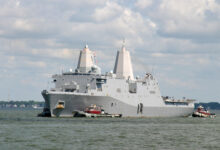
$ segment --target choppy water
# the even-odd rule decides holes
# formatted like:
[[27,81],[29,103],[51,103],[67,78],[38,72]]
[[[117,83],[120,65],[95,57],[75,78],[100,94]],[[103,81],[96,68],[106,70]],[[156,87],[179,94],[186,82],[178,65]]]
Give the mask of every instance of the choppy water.
[[0,110],[0,150],[36,150],[40,149],[51,150],[62,150],[60,149],[69,150],[103,150],[113,149],[132,150],[146,149],[181,150],[179,149],[192,150],[211,149],[216,150],[220,149],[220,113],[215,119],[207,118],[40,118],[35,116],[41,111],[39,110]]

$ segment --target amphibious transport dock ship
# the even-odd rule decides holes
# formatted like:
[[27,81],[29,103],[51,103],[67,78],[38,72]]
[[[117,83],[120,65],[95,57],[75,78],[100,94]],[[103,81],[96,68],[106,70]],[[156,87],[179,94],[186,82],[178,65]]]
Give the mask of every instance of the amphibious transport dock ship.
[[176,100],[161,96],[157,80],[152,74],[148,73],[142,78],[138,77],[134,78],[131,60],[129,50],[128,52],[123,44],[121,50],[117,52],[114,68],[114,70],[105,74],[101,74],[101,69],[95,64],[93,52],[89,50],[87,44],[84,49],[80,53],[77,67],[74,72],[71,71],[60,74],[56,74],[52,76],[55,87],[49,90],[43,90],[42,94],[45,100],[45,105],[44,110],[41,114],[54,117],[73,117],[73,112],[77,111],[84,111],[85,108],[91,105],[96,105],[102,108],[107,114],[120,114],[124,117],[163,117],[186,116],[191,115],[194,109],[194,100]]

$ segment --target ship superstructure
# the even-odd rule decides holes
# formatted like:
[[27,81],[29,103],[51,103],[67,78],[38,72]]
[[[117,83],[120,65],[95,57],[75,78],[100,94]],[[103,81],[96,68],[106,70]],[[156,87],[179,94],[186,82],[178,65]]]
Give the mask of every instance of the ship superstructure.
[[43,90],[42,94],[45,100],[45,105],[44,112],[53,117],[72,117],[75,110],[82,111],[91,105],[96,105],[102,107],[103,110],[109,114],[120,114],[124,117],[160,117],[187,116],[193,113],[194,106],[194,100],[178,100],[170,99],[167,97],[162,97],[160,91],[157,80],[152,74],[148,73],[142,78],[134,78],[131,60],[129,51],[127,51],[124,44],[117,54],[115,62],[114,71],[105,74],[101,74],[101,69],[95,64],[94,57],[94,53],[90,51],[87,45],[85,47],[80,53],[77,67],[75,72],[67,72],[60,74],[52,75],[55,87],[49,90]]

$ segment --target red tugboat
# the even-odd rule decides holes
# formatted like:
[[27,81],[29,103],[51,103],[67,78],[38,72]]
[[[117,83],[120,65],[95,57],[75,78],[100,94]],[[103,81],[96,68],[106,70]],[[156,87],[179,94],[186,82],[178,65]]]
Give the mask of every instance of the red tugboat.
[[195,117],[208,117],[213,118],[217,116],[213,113],[211,113],[202,106],[200,105],[195,112],[193,112],[192,116]]
[[122,115],[120,114],[111,114],[105,113],[103,109],[99,106],[92,104],[91,106],[87,107],[86,107],[84,111],[73,111],[73,117],[90,117],[94,118],[99,117],[108,117],[115,118],[122,117]]
[[90,105],[92,106],[87,107],[84,112],[91,114],[104,114],[104,112],[101,108],[101,107],[94,105]]

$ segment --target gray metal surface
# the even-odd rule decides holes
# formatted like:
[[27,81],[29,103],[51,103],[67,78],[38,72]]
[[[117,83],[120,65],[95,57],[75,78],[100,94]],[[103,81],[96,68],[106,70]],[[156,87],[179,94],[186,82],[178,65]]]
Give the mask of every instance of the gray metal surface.
[[[113,73],[112,72],[100,75],[100,71],[96,72],[93,68],[97,68],[90,59],[89,67],[84,66],[92,70],[83,72],[83,66],[79,67],[79,65],[75,72],[68,72],[61,74],[57,75],[53,75],[53,80],[55,87],[47,91],[45,89],[42,93],[45,100],[45,109],[50,110],[52,116],[67,116],[72,117],[72,112],[75,110],[83,110],[87,107],[93,104],[100,106],[109,114],[122,114],[124,118],[130,116],[133,117],[161,117],[184,116],[190,115],[193,111],[194,107],[194,102],[189,100],[188,101],[164,100],[161,95],[158,83],[154,76],[148,73],[142,78],[131,79],[130,77],[126,78],[120,78]],[[93,54],[89,51],[88,47],[84,49],[83,53],[80,53],[79,62],[78,64],[81,64],[86,65],[87,59],[87,51],[89,56]],[[58,110],[57,106],[59,102],[64,103],[64,108]],[[85,62],[81,62],[81,56]]]
[[[168,117],[183,116],[187,116],[191,114],[192,114],[194,107],[184,106],[176,106],[178,105],[172,106],[150,106],[144,105],[141,113],[138,108],[139,103],[135,106],[130,105],[108,96],[102,96],[80,95],[76,95],[72,93],[60,92],[45,92],[47,93],[43,93],[46,103],[50,105],[49,106],[51,113],[52,117],[72,117],[73,115],[73,111],[75,110],[79,110],[83,111],[84,109],[92,104],[95,104],[102,107],[105,111],[106,113],[113,114],[122,114],[122,117]],[[65,102],[65,108],[61,110],[56,110],[56,106],[60,100]]]

